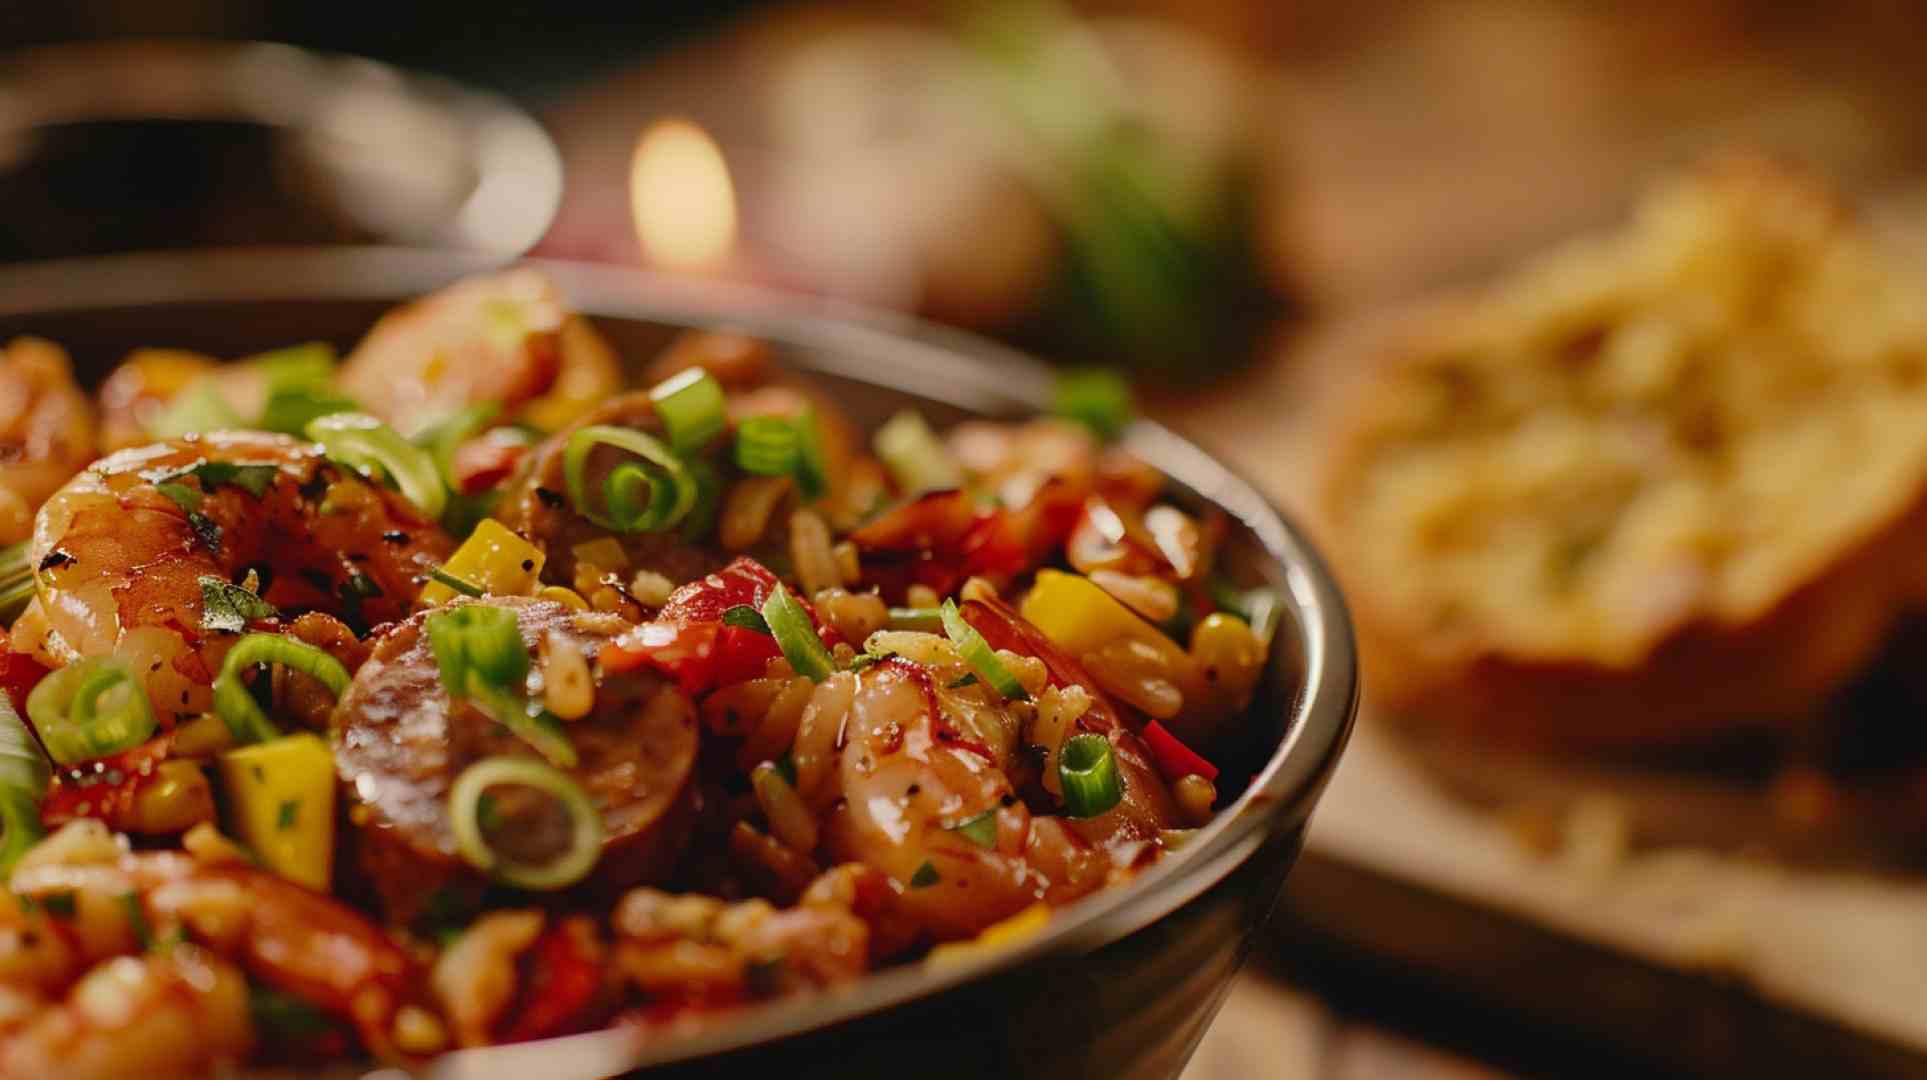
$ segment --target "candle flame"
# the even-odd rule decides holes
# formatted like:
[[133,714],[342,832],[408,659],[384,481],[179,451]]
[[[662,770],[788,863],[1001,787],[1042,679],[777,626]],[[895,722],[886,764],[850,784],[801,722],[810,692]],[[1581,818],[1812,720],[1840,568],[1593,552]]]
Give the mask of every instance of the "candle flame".
[[728,255],[737,234],[737,215],[735,195],[728,167],[720,148],[702,128],[686,120],[670,119],[653,123],[638,140],[631,162],[630,185],[632,221],[646,261],[672,270],[697,271],[715,267]]

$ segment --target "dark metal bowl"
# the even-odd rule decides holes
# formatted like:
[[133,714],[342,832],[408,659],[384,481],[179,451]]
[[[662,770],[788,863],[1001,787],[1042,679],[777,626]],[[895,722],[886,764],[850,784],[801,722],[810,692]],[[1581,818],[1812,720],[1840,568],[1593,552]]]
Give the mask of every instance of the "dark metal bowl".
[[[439,1077],[588,1077],[647,1067],[653,1075],[765,1074],[775,1077],[922,1077],[1172,1078],[1180,1072],[1275,905],[1315,800],[1335,767],[1356,712],[1357,676],[1351,633],[1341,598],[1313,549],[1251,487],[1192,445],[1153,423],[1139,421],[1126,434],[1126,445],[1168,474],[1195,505],[1216,504],[1236,523],[1226,554],[1234,570],[1273,586],[1285,600],[1285,615],[1247,724],[1251,742],[1242,768],[1227,768],[1226,789],[1243,791],[1194,841],[1126,887],[1102,892],[1060,912],[1041,935],[1018,947],[940,968],[913,965],[881,972],[843,990],[769,1005],[708,1030],[673,1038],[620,1030],[448,1055],[428,1071]],[[348,347],[387,306],[491,265],[482,259],[405,251],[349,250],[142,256],[45,264],[0,272],[0,340],[26,332],[66,344],[85,375],[96,378],[135,345],[169,345],[233,357],[294,341],[323,339]],[[1050,376],[1032,361],[978,340],[904,319],[850,311],[830,304],[567,264],[544,264],[562,288],[632,358],[646,357],[685,326],[733,325],[777,343],[788,363],[816,373],[861,422],[873,424],[904,403],[916,403],[940,422],[965,415],[1022,416],[1043,404]]]

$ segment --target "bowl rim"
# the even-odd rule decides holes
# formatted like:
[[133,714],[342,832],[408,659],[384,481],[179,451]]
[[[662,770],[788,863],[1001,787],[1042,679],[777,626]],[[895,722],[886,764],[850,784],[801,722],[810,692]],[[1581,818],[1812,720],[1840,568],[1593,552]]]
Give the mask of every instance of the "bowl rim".
[[[1302,533],[1247,481],[1193,444],[1153,421],[1136,419],[1124,436],[1125,445],[1245,524],[1265,553],[1268,571],[1297,615],[1303,676],[1281,743],[1244,792],[1174,858],[1163,860],[1129,884],[1082,899],[1027,942],[938,966],[912,965],[872,973],[846,989],[770,1003],[726,1024],[664,1039],[623,1027],[522,1044],[457,1051],[435,1058],[425,1075],[450,1078],[496,1075],[534,1067],[553,1077],[564,1060],[588,1075],[694,1061],[812,1032],[904,1005],[1052,956],[1089,952],[1148,926],[1212,887],[1268,841],[1303,826],[1350,736],[1359,696],[1357,657],[1346,606],[1325,563]],[[401,301],[469,274],[522,265],[547,273],[577,310],[594,318],[639,320],[674,325],[727,325],[807,351],[808,367],[978,412],[1034,411],[1047,405],[1051,376],[1039,360],[967,333],[830,299],[592,264],[414,248],[265,248],[92,257],[0,267],[0,318],[185,304],[297,301]]]

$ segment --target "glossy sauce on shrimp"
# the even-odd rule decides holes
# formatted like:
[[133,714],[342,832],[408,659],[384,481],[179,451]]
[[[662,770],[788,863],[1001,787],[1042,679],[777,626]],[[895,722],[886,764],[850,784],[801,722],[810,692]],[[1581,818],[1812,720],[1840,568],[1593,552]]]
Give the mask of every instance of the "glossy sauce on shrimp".
[[318,447],[288,437],[256,432],[221,432],[123,450],[97,462],[56,493],[40,512],[29,554],[39,578],[40,596],[21,622],[33,631],[21,645],[57,665],[82,657],[115,656],[143,679],[157,715],[205,711],[211,703],[209,687],[235,632],[206,629],[206,580],[243,585],[252,576],[258,596],[281,612],[328,611],[363,627],[398,619],[411,607],[427,568],[442,559],[452,544],[437,524],[423,520],[405,499],[326,459]]

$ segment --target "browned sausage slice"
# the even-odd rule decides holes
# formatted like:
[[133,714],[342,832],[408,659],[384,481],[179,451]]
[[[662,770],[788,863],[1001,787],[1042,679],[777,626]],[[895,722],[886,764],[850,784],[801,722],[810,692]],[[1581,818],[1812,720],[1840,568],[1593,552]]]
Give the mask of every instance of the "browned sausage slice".
[[[392,917],[406,923],[420,913],[439,889],[454,889],[454,900],[477,897],[486,883],[458,856],[447,812],[448,791],[466,766],[491,755],[530,755],[529,746],[469,704],[452,704],[423,627],[425,612],[397,625],[381,638],[335,710],[333,729],[336,767],[350,800],[351,840],[360,864]],[[592,712],[564,726],[581,760],[571,773],[602,811],[606,834],[603,856],[586,888],[613,890],[664,878],[682,851],[691,817],[698,730],[693,706],[672,685],[653,673],[640,671],[600,679]],[[603,642],[628,626],[617,618],[526,598],[493,597],[475,602],[515,609],[524,641],[533,650],[553,631],[593,659]],[[529,678],[539,694],[540,661]]]

